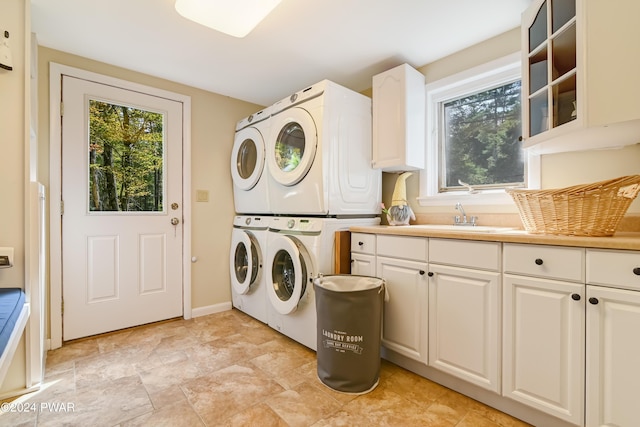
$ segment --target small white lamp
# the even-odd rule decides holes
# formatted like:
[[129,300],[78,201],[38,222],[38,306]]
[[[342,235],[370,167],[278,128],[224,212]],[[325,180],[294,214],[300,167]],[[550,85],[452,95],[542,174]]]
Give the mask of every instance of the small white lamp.
[[175,4],[175,8],[179,14],[188,19],[221,32],[240,38],[245,36],[250,32],[279,4],[281,0],[176,0]]

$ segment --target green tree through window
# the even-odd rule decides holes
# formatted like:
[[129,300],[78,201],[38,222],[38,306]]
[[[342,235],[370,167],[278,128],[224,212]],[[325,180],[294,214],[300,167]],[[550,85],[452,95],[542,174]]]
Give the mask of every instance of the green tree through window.
[[130,107],[90,100],[89,137],[89,211],[163,211],[163,115]]
[[447,102],[442,104],[443,136],[442,141],[445,161],[442,186],[449,188],[460,188],[460,181],[475,186],[502,186],[524,182],[524,160],[519,139],[521,132],[521,83],[520,80]]

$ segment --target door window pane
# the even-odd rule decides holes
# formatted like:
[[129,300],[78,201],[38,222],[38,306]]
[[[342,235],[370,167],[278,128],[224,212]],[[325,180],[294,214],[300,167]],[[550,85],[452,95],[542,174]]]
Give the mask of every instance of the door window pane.
[[541,7],[533,23],[529,29],[529,52],[531,52],[542,43],[547,39],[547,2],[545,1]]
[[234,267],[236,278],[239,283],[244,283],[247,278],[247,275],[250,273],[250,281],[249,285],[253,285],[256,281],[259,270],[259,258],[256,247],[252,244],[250,248],[251,263],[252,269],[248,272],[249,264],[249,254],[245,244],[241,243],[236,246],[234,261]]
[[164,176],[164,119],[163,114],[95,100],[89,100],[89,176],[88,189],[89,211],[96,212],[104,211],[129,212],[163,212]]
[[549,129],[548,93],[547,90],[534,97],[530,98],[529,103],[529,112],[530,116],[529,118],[530,136],[533,136]]
[[275,148],[276,163],[280,170],[287,172],[293,171],[299,164],[303,156],[305,149],[305,136],[304,131],[301,125],[295,122],[291,122],[284,127],[280,132],[276,141]]
[[554,80],[562,76],[576,68],[576,25],[571,25],[553,40],[552,55],[552,79]]
[[573,120],[577,118],[576,109],[576,83],[576,75],[574,74],[552,87],[554,111],[554,117],[553,126],[556,127]]
[[258,153],[256,143],[251,139],[245,139],[242,143],[238,152],[236,163],[238,172],[242,179],[247,179],[254,173],[258,160]]
[[239,283],[244,283],[247,277],[249,259],[248,261],[248,255],[245,244],[239,244],[236,248],[234,258],[234,264],[235,276]]
[[552,32],[554,33],[559,30],[559,29],[576,15],[576,0],[552,0]]
[[[295,267],[292,258],[288,252],[284,250],[279,250],[274,257],[272,269],[272,282],[277,296],[281,300],[285,302],[292,298],[295,285]],[[303,278],[307,277],[306,267],[304,261],[301,260],[302,270],[300,273]],[[305,294],[306,284],[303,279],[302,286],[301,296]]]
[[548,84],[548,72],[547,67],[548,65],[547,52],[546,48],[539,51],[534,55],[529,58],[529,76],[530,80],[529,87],[530,85],[529,94],[531,95]]

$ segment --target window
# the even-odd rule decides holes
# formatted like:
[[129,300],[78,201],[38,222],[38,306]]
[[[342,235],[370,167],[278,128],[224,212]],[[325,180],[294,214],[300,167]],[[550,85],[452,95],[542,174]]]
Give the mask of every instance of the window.
[[521,135],[520,80],[439,104],[439,121],[441,132],[439,139],[439,147],[441,162],[440,191],[460,190],[464,181],[476,189],[514,185],[521,186],[524,182],[524,164],[523,151],[519,139]]
[[503,190],[508,187],[535,187],[538,181],[538,158],[524,151],[521,142],[521,107],[520,54],[514,54],[430,84],[426,86],[427,109],[426,168],[421,172],[419,204],[424,206],[448,204],[454,199],[479,204],[494,204],[511,203],[511,199]]

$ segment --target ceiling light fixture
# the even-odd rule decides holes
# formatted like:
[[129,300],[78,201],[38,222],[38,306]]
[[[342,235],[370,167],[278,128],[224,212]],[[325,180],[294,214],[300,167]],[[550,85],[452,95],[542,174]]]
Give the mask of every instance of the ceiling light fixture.
[[240,38],[245,36],[250,32],[279,4],[281,0],[176,0],[175,4],[175,8],[179,14],[188,19],[221,32]]

